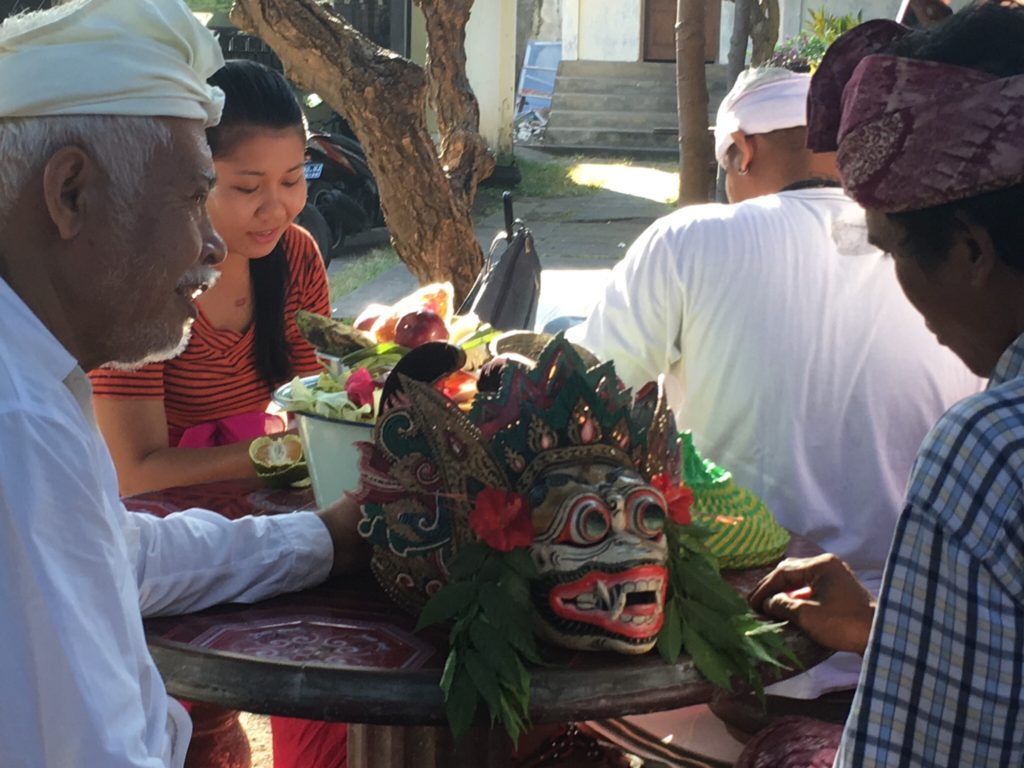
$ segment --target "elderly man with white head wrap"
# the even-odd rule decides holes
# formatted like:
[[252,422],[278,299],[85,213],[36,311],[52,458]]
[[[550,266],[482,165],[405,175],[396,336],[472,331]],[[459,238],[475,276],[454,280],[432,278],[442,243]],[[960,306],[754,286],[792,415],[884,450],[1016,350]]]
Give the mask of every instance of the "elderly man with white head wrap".
[[[663,373],[679,427],[691,430],[702,452],[732,472],[736,481],[761,496],[784,527],[842,555],[871,587],[878,588],[907,473],[920,442],[935,419],[958,399],[982,386],[947,349],[941,348],[894,283],[892,261],[867,243],[864,212],[834,183],[834,155],[814,155],[805,148],[808,76],[777,69],[746,72],[722,104],[716,128],[716,152],[725,169],[731,205],[708,204],[683,208],[657,221],[633,243],[588,319],[569,336],[614,363],[627,384],[636,387]],[[776,687],[773,693],[805,698],[856,685],[860,660],[848,653]]]
[[212,279],[225,251],[206,214],[205,200],[214,176],[203,130],[219,118],[222,97],[205,79],[223,64],[218,45],[180,0],[77,0],[48,11],[15,17],[0,26],[0,268],[0,456],[0,690],[6,701],[0,723],[0,762],[5,766],[182,766],[191,730],[189,716],[167,693],[146,647],[140,616],[195,610],[224,600],[249,601],[314,584],[357,559],[356,542],[348,535],[358,511],[345,503],[322,513],[230,521],[198,509],[162,520],[127,512],[119,500],[114,467],[92,417],[89,383],[83,371],[107,363],[133,364],[174,354],[197,313],[192,298]]

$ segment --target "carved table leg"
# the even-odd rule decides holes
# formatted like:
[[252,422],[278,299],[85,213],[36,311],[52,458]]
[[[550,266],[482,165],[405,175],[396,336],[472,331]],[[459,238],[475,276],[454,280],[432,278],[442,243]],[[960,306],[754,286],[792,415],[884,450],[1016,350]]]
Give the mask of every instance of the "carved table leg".
[[448,727],[407,726],[381,726],[350,724],[348,738],[348,768],[509,768],[511,764],[512,745],[507,736],[499,729],[473,728],[455,747]]
[[193,733],[186,757],[185,768],[251,768],[251,754],[248,740],[239,720],[239,711],[206,704],[192,703],[190,712],[193,724]]

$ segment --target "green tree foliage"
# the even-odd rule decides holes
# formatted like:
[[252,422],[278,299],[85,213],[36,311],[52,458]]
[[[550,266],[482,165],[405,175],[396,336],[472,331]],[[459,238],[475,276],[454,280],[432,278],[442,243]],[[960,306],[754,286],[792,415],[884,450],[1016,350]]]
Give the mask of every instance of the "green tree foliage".
[[187,4],[193,12],[215,12],[220,11],[227,13],[231,8],[233,0],[187,0]]
[[826,50],[837,37],[861,23],[863,14],[838,16],[831,14],[823,7],[816,10],[811,9],[799,35],[788,37],[777,46],[774,53],[767,63],[771,66],[778,66],[799,72],[813,72],[817,67]]

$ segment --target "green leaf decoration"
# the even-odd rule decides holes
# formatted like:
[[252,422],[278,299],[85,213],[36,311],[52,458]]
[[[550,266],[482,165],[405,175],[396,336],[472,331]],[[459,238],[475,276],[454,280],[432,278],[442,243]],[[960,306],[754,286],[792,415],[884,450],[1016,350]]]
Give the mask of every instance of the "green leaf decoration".
[[537,666],[543,663],[537,650],[536,641],[530,623],[529,615],[527,613],[527,622],[523,624],[516,623],[506,627],[506,636],[511,645],[515,648],[521,658]]
[[449,652],[443,671],[440,686],[446,697],[449,695],[454,678],[458,665],[458,653],[456,648],[452,647]]
[[477,650],[470,648],[464,654],[466,668],[476,688],[490,708],[492,723],[500,713],[501,705],[501,692],[496,671],[492,667]]
[[665,617],[663,627],[657,638],[657,648],[662,657],[671,664],[675,664],[682,650],[682,629],[677,602],[673,600],[669,600],[664,607]]
[[538,578],[539,575],[535,564],[529,553],[526,549],[516,549],[506,554],[505,559],[506,563],[524,580],[530,580]]
[[415,631],[453,619],[475,601],[477,588],[473,582],[453,582],[444,586],[434,594],[424,607],[420,615]]
[[526,722],[520,713],[524,708],[517,707],[517,702],[510,701],[507,697],[500,698],[500,707],[499,718],[505,727],[507,732],[514,743],[518,742],[518,737],[526,726]]
[[765,667],[784,668],[781,658],[796,659],[782,641],[781,630],[785,624],[761,621],[749,608],[746,602],[720,575],[717,560],[702,543],[707,537],[707,531],[697,523],[681,527],[669,522],[667,529],[670,582],[665,609],[665,619],[657,641],[658,652],[672,664],[684,648],[700,672],[714,685],[732,691],[733,680],[738,680],[752,687],[759,696],[763,696],[763,671]]
[[491,582],[487,582],[480,586],[480,602],[485,616],[492,626],[502,630],[510,628],[521,617],[522,605],[509,600],[506,594],[499,585]]
[[767,622],[758,620],[753,628],[747,630],[746,634],[751,637],[763,634],[773,634],[777,633],[789,623],[785,621],[779,622]]
[[492,551],[487,559],[485,559],[480,569],[478,576],[481,581],[499,582],[506,572],[506,557],[496,551]]
[[529,584],[528,580],[518,575],[518,573],[507,573],[498,581],[498,586],[505,598],[513,604],[527,610],[532,605]]
[[455,739],[461,738],[472,724],[480,700],[480,696],[467,670],[457,667],[452,680],[452,684],[445,698],[446,714]]
[[698,670],[715,685],[726,690],[732,690],[730,683],[731,672],[730,665],[726,657],[720,653],[688,622],[683,619],[681,630],[683,643]]
[[501,632],[487,621],[475,621],[470,631],[470,637],[473,645],[495,670],[499,680],[506,681],[517,681],[519,677],[519,672],[516,666],[517,658],[514,647],[509,644]]
[[417,629],[448,621],[453,622],[449,635],[450,649],[439,684],[445,696],[447,717],[457,739],[471,726],[480,701],[486,704],[492,724],[499,720],[514,743],[528,723],[530,673],[525,662],[540,663],[532,628],[530,587],[526,574],[536,574],[525,552],[500,553],[480,544],[470,544],[461,549],[451,566],[449,582],[430,599],[421,613]]
[[526,712],[528,708],[529,698],[530,676],[529,671],[521,661],[517,659],[518,682],[517,689],[518,693],[517,702],[519,705],[519,711]]
[[464,545],[459,551],[451,567],[451,581],[460,581],[470,578],[478,572],[488,556],[490,549],[481,543],[474,542]]
[[732,620],[735,616],[720,612],[691,598],[683,598],[672,602],[681,604],[681,609],[687,620],[702,628],[703,635],[712,637],[728,636],[734,634],[740,639],[746,639],[742,628],[738,628]]
[[747,634],[744,634],[743,646],[751,656],[768,665],[783,668],[784,666],[780,660],[768,652],[766,648],[753,637]]

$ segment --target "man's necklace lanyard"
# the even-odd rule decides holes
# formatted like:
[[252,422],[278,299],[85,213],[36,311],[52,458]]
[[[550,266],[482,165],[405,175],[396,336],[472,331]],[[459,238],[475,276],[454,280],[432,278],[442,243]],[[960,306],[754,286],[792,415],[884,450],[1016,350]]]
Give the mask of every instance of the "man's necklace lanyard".
[[782,188],[779,192],[794,191],[815,188],[837,188],[841,187],[841,183],[835,180],[820,178],[813,178],[795,182]]

